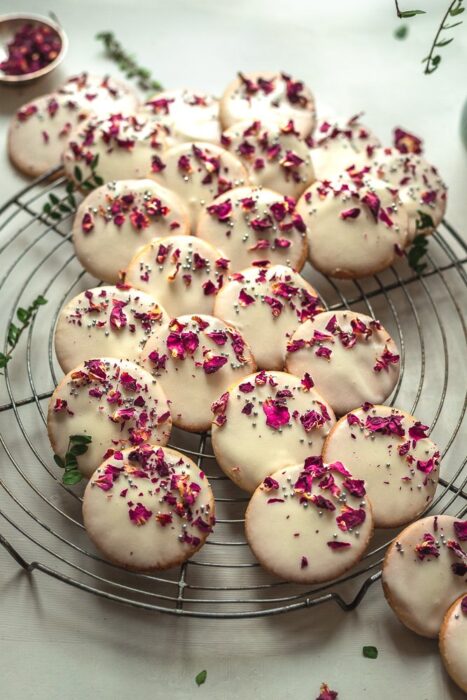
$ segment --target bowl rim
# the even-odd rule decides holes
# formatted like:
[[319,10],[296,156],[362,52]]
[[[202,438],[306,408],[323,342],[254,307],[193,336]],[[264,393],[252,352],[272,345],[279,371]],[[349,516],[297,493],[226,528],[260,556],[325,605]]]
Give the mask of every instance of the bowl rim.
[[68,49],[68,38],[63,28],[55,21],[47,17],[31,13],[9,13],[0,15],[0,24],[17,20],[31,21],[36,23],[40,23],[49,27],[57,33],[61,41],[61,48],[56,58],[51,62],[39,70],[20,75],[6,75],[0,69],[0,82],[9,83],[20,83],[35,79],[45,75],[51,71],[59,65],[63,59]]

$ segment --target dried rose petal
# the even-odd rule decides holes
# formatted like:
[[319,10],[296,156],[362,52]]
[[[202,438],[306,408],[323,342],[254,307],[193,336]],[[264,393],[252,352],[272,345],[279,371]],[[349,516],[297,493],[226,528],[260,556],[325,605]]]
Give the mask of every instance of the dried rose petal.
[[314,385],[314,383],[309,373],[307,372],[306,372],[301,380],[301,387],[302,385],[304,391],[309,391]]
[[213,355],[209,352],[206,356],[206,358],[203,363],[203,368],[206,374],[211,374],[216,372],[224,366],[228,361],[227,357]]
[[357,219],[361,212],[361,208],[356,207],[345,210],[343,210],[340,214],[340,218],[344,220],[351,219]]
[[454,524],[454,530],[457,538],[461,541],[466,541],[467,539],[467,520],[462,520],[464,521],[455,521]]
[[361,498],[366,495],[365,485],[365,481],[360,479],[346,478],[343,482],[343,486],[351,495],[356,497]]
[[152,510],[147,509],[143,504],[139,503],[133,509],[129,508],[129,518],[135,525],[139,526],[144,525],[148,521],[152,514]]
[[94,228],[94,221],[92,215],[88,212],[86,212],[83,217],[82,219],[81,226],[83,232],[87,234],[91,232]]
[[278,482],[270,476],[267,476],[263,481],[263,487],[265,491],[278,490],[279,488],[279,482]]
[[341,509],[341,514],[337,516],[336,521],[339,528],[340,529],[345,532],[355,528],[362,524],[366,518],[365,510],[361,508],[357,509],[354,509],[348,506],[343,506]]
[[351,546],[351,543],[341,541],[333,540],[327,542],[327,546],[332,549],[335,550],[339,550],[347,548]]
[[434,536],[430,533],[425,533],[422,540],[419,544],[415,546],[415,550],[419,559],[423,561],[426,556],[440,557],[439,547],[436,543]]
[[405,154],[407,153],[422,154],[422,140],[409,132],[397,127],[394,131],[394,145],[396,149]]
[[263,400],[262,409],[266,416],[266,424],[272,428],[277,430],[288,423],[290,419],[290,414],[288,409],[284,404],[272,399]]

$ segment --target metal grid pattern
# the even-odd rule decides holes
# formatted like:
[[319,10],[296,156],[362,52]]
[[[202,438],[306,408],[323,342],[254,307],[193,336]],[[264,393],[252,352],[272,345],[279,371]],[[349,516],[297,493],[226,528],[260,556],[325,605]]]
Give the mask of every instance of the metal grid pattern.
[[[64,301],[96,283],[77,263],[70,240],[72,214],[66,214],[58,223],[43,216],[42,207],[50,192],[63,199],[65,181],[58,169],[34,181],[0,208],[0,289],[3,311],[4,352],[7,348],[6,332],[18,306],[26,306],[40,293],[48,299],[27,330],[6,369],[0,396],[0,439],[4,452],[0,467],[0,513],[11,537],[0,534],[0,542],[26,572],[38,571],[77,588],[117,602],[149,610],[196,617],[234,618],[272,615],[333,601],[346,611],[356,608],[370,586],[380,578],[382,557],[395,531],[377,531],[372,548],[353,571],[338,581],[308,589],[273,579],[257,565],[244,539],[243,516],[247,498],[217,468],[208,434],[192,435],[174,429],[171,445],[187,452],[208,475],[216,497],[217,526],[203,549],[177,570],[159,575],[131,573],[102,559],[86,537],[81,517],[81,487],[64,487],[53,464],[45,430],[47,402],[60,375],[53,353],[53,329]],[[430,512],[447,512],[462,518],[467,512],[467,470],[459,455],[466,402],[453,387],[464,380],[466,332],[462,309],[466,296],[466,245],[446,221],[430,242],[428,265],[421,276],[413,273],[404,260],[383,273],[365,280],[336,282],[307,269],[304,274],[319,291],[328,309],[350,308],[379,318],[400,346],[402,372],[390,402],[409,411],[431,426],[432,435],[442,448],[442,478]],[[19,551],[30,551],[29,561]]]

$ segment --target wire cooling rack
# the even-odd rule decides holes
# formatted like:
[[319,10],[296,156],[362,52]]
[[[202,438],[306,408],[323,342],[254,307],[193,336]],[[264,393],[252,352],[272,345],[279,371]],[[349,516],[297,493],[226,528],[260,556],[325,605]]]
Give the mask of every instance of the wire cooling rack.
[[[355,569],[341,580],[309,589],[274,579],[260,568],[244,540],[243,519],[247,498],[222,473],[215,462],[208,434],[194,435],[174,430],[171,445],[187,452],[210,477],[216,499],[217,525],[204,548],[177,570],[159,575],[130,573],[102,559],[85,536],[81,515],[82,484],[72,488],[64,486],[54,466],[45,428],[47,403],[60,374],[53,352],[53,331],[61,306],[71,297],[97,282],[82,270],[74,255],[70,233],[72,214],[64,213],[61,221],[52,221],[41,213],[50,193],[62,201],[65,195],[65,180],[57,170],[32,182],[0,208],[0,293],[5,352],[7,348],[7,330],[19,306],[28,306],[39,293],[49,300],[33,319],[5,371],[0,392],[0,440],[4,451],[0,466],[0,542],[26,572],[37,571],[82,590],[130,606],[172,614],[219,618],[252,617],[283,613],[332,601],[348,612],[357,606],[370,586],[379,579],[383,552],[397,531],[377,531],[370,550]],[[350,308],[379,318],[397,341],[401,351],[401,375],[390,402],[413,413],[432,428],[432,435],[442,448],[441,482],[429,512],[447,512],[462,518],[467,513],[467,470],[462,459],[462,432],[465,409],[466,331],[462,310],[466,300],[466,245],[446,221],[437,233],[431,239],[424,274],[416,275],[402,259],[385,273],[360,281],[332,281],[307,268],[305,275],[318,290],[328,309]]]

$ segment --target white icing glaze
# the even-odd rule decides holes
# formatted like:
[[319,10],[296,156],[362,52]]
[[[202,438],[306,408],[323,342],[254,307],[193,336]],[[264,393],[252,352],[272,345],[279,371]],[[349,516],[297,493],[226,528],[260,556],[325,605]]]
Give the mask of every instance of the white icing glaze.
[[237,331],[215,317],[200,314],[192,316],[184,315],[172,320],[163,326],[147,343],[142,354],[142,360],[145,367],[155,375],[169,397],[174,425],[190,431],[200,432],[208,430],[212,421],[211,405],[228,387],[251,373],[255,368],[255,363],[250,351]]
[[201,213],[196,233],[197,236],[217,246],[223,250],[231,262],[231,271],[240,271],[260,261],[286,265],[299,270],[305,265],[307,250],[307,241],[305,224],[295,208],[295,201],[270,190],[253,187],[238,187],[220,196]]
[[467,597],[467,584],[464,594],[450,608],[444,620],[440,635],[440,648],[441,656],[447,672],[462,690],[467,693],[467,599],[464,603],[464,610],[462,607],[462,601]]
[[106,113],[119,111],[126,112],[133,111],[139,107],[140,102],[135,92],[129,84],[108,76],[95,76],[84,72],[68,79],[58,90],[59,94],[70,96],[77,101],[84,107],[88,107],[93,113],[101,115]]
[[[387,600],[402,623],[415,632],[425,637],[436,638],[438,634],[445,614],[448,608],[457,597],[466,591],[466,576],[453,574],[452,565],[463,562],[446,543],[450,541],[465,549],[465,543],[456,536],[453,524],[458,520],[448,514],[423,518],[404,529],[387,551],[383,568],[383,583]],[[426,535],[433,537],[436,543],[435,547],[439,556],[426,556],[421,560],[421,554],[416,549],[426,539]]]
[[379,322],[366,315],[349,311],[324,312],[300,325],[292,336],[286,360],[287,371],[300,377],[306,372],[310,374],[318,391],[328,400],[336,414],[342,415],[366,401],[373,403],[382,403],[390,395],[398,380],[400,368],[398,350],[392,338]]
[[94,116],[85,121],[83,125],[74,131],[68,139],[63,155],[63,162],[67,176],[79,183],[75,173],[76,165],[81,171],[83,180],[91,175],[90,163],[98,156],[96,174],[102,178],[104,182],[129,179],[151,177],[161,166],[161,157],[167,145],[168,128],[146,113],[140,111],[124,114],[117,112],[104,116]]
[[[246,510],[245,525],[247,540],[255,555],[265,568],[284,579],[302,584],[318,583],[334,579],[353,566],[361,557],[367,546],[372,533],[372,523],[371,510],[366,503],[364,496],[353,495],[346,487],[352,476],[347,477],[334,469],[332,465],[324,465],[319,458],[315,463],[295,465],[276,472],[256,489]],[[352,519],[347,522],[340,517],[347,512],[345,508],[357,524],[352,527]],[[357,484],[357,490],[364,489],[363,484]]]
[[238,381],[228,389],[227,396],[220,398],[219,405],[212,407],[215,415],[212,427],[212,442],[214,453],[223,471],[242,489],[253,492],[263,479],[280,469],[300,462],[310,455],[320,455],[324,441],[335,422],[335,417],[330,407],[315,389],[309,390],[298,378],[283,372],[263,372]]
[[138,251],[129,264],[126,275],[126,281],[133,286],[149,293],[158,299],[172,317],[183,314],[194,313],[203,313],[212,314],[216,295],[223,283],[228,263],[222,252],[204,241],[191,236],[169,236],[155,239]]
[[236,155],[244,164],[248,171],[250,182],[255,185],[269,188],[285,196],[298,197],[315,179],[313,166],[307,145],[294,129],[292,125],[282,127],[276,123],[257,121],[242,122],[235,124],[222,134],[222,145]]
[[80,471],[88,478],[101,463],[109,449],[117,450],[149,440],[165,445],[168,441],[171,430],[171,421],[169,405],[161,385],[143,368],[132,362],[114,358],[101,358],[85,362],[66,375],[56,388],[50,400],[47,421],[48,434],[54,452],[64,458],[71,435],[90,435],[92,439],[87,452],[77,458]]
[[94,473],[86,488],[83,503],[83,517],[86,530],[98,549],[111,560],[133,570],[167,569],[183,562],[203,545],[214,524],[214,499],[208,480],[191,459],[174,450],[156,445],[143,445],[138,448],[126,449],[105,461]]
[[70,371],[83,361],[95,357],[116,357],[136,362],[148,338],[168,317],[165,311],[152,296],[138,290],[123,286],[119,287],[108,286],[95,288],[82,292],[67,303],[61,311],[57,321],[54,339],[57,358],[62,369],[65,373]]
[[210,143],[197,142],[193,143],[183,143],[168,149],[162,158],[162,163],[159,172],[153,173],[153,177],[162,185],[171,189],[177,193],[185,203],[190,211],[191,225],[194,230],[204,206],[210,203],[218,196],[224,192],[248,182],[247,171],[239,160],[223,148]]
[[116,283],[138,249],[156,237],[168,235],[172,232],[182,235],[189,234],[189,219],[187,209],[177,195],[149,179],[111,181],[92,191],[79,206],[73,225],[73,241],[77,256],[84,268],[96,277],[110,283]]
[[220,107],[220,116],[223,127],[227,128],[240,121],[259,119],[269,120],[273,119],[284,125],[292,120],[295,128],[304,137],[308,136],[314,128],[316,119],[314,99],[312,93],[302,82],[284,74],[271,72],[250,72],[240,74],[227,87],[221,98]]
[[287,343],[302,321],[322,310],[316,290],[297,273],[287,266],[274,265],[266,268],[249,268],[231,277],[229,282],[222,287],[215,300],[214,314],[239,330],[251,348],[259,369],[280,370],[284,367]]
[[[366,411],[361,408],[342,418],[331,431],[322,450],[325,461],[343,461],[356,478],[365,480],[376,527],[398,527],[414,520],[429,506],[434,497],[438,481],[440,453],[437,446],[427,437],[422,437],[426,432],[416,418],[400,410],[385,406],[376,406]],[[395,419],[400,425],[402,435],[392,433],[389,428],[385,428],[386,420],[381,424],[381,430],[370,429],[375,417]]]
[[179,143],[197,141],[219,144],[221,136],[219,118],[219,99],[209,94],[184,89],[159,92],[145,102],[145,109],[158,118],[164,123],[169,125],[172,141]]
[[[409,221],[407,212],[394,195],[389,192],[388,185],[380,180],[352,181],[346,177],[337,180],[314,183],[300,198],[297,207],[308,229],[309,255],[312,265],[323,273],[331,276],[356,278],[365,276],[382,270],[392,264],[407,241]],[[375,214],[366,203],[369,195],[376,196]]]

